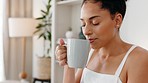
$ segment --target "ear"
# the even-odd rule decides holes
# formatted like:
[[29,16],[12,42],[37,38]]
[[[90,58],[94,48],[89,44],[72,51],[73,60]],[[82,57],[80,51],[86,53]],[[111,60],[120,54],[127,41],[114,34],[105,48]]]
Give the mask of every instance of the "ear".
[[120,13],[116,13],[115,16],[115,20],[114,18],[115,22],[115,28],[118,28],[119,29],[121,25],[122,21],[122,15]]

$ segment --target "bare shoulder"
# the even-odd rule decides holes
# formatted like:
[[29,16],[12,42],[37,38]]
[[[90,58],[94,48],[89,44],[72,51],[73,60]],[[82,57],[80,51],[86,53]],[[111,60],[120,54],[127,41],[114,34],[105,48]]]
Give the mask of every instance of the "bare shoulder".
[[127,61],[128,66],[127,70],[128,74],[128,83],[147,83],[148,81],[147,77],[148,79],[148,51],[145,49],[140,47],[136,47],[131,53]]
[[136,47],[131,53],[129,57],[129,60],[135,62],[133,63],[131,61],[131,64],[133,64],[136,62],[140,62],[139,63],[144,61],[147,62],[148,62],[148,50],[145,49],[140,47]]

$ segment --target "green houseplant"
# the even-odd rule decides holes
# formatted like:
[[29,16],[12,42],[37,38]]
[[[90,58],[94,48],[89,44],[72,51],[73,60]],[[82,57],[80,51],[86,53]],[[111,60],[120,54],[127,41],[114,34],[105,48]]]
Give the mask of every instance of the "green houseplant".
[[44,49],[44,54],[40,57],[37,55],[34,60],[35,60],[34,65],[35,65],[34,67],[34,71],[36,72],[34,76],[36,77],[34,78],[43,79],[51,79],[51,59],[50,55],[51,41],[52,37],[51,39],[51,15],[52,17],[51,13],[50,8],[51,10],[51,0],[48,0],[48,2],[45,2],[48,4],[45,4],[45,8],[46,6],[45,10],[41,10],[41,12],[42,16],[35,19],[38,21],[38,25],[36,27],[36,32],[35,30],[34,34],[37,34],[39,41],[41,38],[41,40],[43,39],[44,41],[40,43],[44,44],[43,49],[44,47],[43,51]]
[[[45,57],[49,57],[49,54],[51,46],[51,27],[50,29],[51,25],[51,15],[52,17],[50,10],[51,6],[50,2],[51,4],[51,0],[48,0],[47,4],[46,5],[46,9],[45,10],[41,10],[41,12],[42,16],[35,19],[39,21],[38,25],[36,27],[36,32],[35,30],[34,34],[39,34],[39,37],[37,38],[44,38],[45,42],[44,43],[44,51],[45,51],[44,55]],[[45,44],[46,44],[46,42],[50,43],[49,47],[47,48]]]

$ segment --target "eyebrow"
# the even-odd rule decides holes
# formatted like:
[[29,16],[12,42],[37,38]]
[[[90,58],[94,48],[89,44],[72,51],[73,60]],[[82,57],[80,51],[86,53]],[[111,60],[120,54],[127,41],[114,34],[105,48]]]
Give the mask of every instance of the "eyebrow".
[[[100,17],[101,16],[93,16],[88,19],[91,20],[95,18]],[[83,21],[83,19],[81,18],[79,19]]]

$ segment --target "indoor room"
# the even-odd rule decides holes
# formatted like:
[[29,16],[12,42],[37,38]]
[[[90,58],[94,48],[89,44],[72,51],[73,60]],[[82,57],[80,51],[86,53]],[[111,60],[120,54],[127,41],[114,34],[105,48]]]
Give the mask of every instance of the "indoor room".
[[[100,37],[101,32],[97,32],[95,28],[87,28],[91,23],[87,23],[86,17],[84,17],[93,13],[86,13],[90,8],[91,10],[90,4],[95,10],[94,6],[95,2],[91,2],[91,0],[0,0],[0,83],[72,83],[74,82],[71,75],[71,82],[66,81],[66,75],[64,71],[65,70],[65,64],[70,66],[70,60],[68,54],[73,53],[78,53],[72,55],[86,54],[87,56],[85,62],[85,67],[71,67],[74,69],[74,73],[79,69],[77,68],[85,69],[86,65],[88,62],[91,51],[90,49],[95,49],[95,45],[93,46],[93,42],[95,42],[97,38],[92,39],[88,37],[95,37],[91,33],[87,32],[88,29],[93,32],[98,34]],[[126,46],[135,45],[137,49],[142,49],[140,52],[134,53],[137,54],[143,52],[142,50],[144,50],[146,57],[148,57],[148,19],[148,9],[147,0],[128,0],[125,2],[126,6],[126,11],[125,16],[121,16],[120,12],[116,11],[115,16],[119,13],[119,24],[117,32],[121,38],[121,40],[131,44]],[[63,60],[58,57],[58,51],[60,46],[66,47],[66,55],[64,59],[68,62],[64,62],[64,66],[59,62]],[[102,68],[96,72],[110,73],[110,70],[104,69],[109,67],[104,67],[102,62],[101,66]],[[77,61],[73,60],[74,65],[79,64],[78,58],[80,61],[84,61],[84,56],[78,56]],[[147,68],[143,66],[148,66],[148,58],[145,58],[145,62],[143,61],[145,64],[139,67],[143,67],[143,71]],[[78,40],[82,40],[89,41],[89,43],[84,42],[79,43],[79,45],[76,45]],[[118,83],[131,83],[124,80],[126,79],[121,78],[121,82],[115,82]],[[104,31],[102,34],[110,36],[111,33]],[[89,81],[87,82],[81,80],[81,82],[76,83],[97,83]],[[147,81],[137,81],[137,83],[148,83],[148,79]],[[72,47],[76,48],[77,51],[69,50]],[[103,4],[103,0],[94,0],[97,1]],[[145,74],[147,73],[144,78],[148,78],[148,74],[145,70]],[[106,44],[100,44],[100,46],[105,47]],[[115,59],[119,62],[122,62],[118,60],[124,57],[120,57],[119,59]],[[108,9],[105,5],[104,10]],[[87,45],[91,48],[86,49]],[[112,47],[119,46],[116,44]],[[112,2],[117,1],[115,0],[111,0]],[[101,50],[101,47],[96,49]],[[136,57],[134,61],[138,60]],[[94,69],[91,65],[90,68]],[[133,71],[135,68],[133,65]],[[140,77],[140,74],[136,75]],[[109,81],[104,83],[110,83]],[[107,36],[103,39],[108,38]],[[117,62],[114,66],[116,67]],[[90,25],[92,27],[95,25]],[[115,29],[111,31],[116,31]],[[89,68],[89,63],[87,67]],[[142,72],[140,70],[137,72]],[[84,53],[81,53],[82,50]],[[76,58],[72,57],[71,59]],[[120,47],[118,50],[120,51]],[[119,0],[124,1],[126,0]],[[82,76],[85,77],[86,75]],[[106,0],[104,1],[110,1]],[[131,82],[136,83],[132,81]]]

